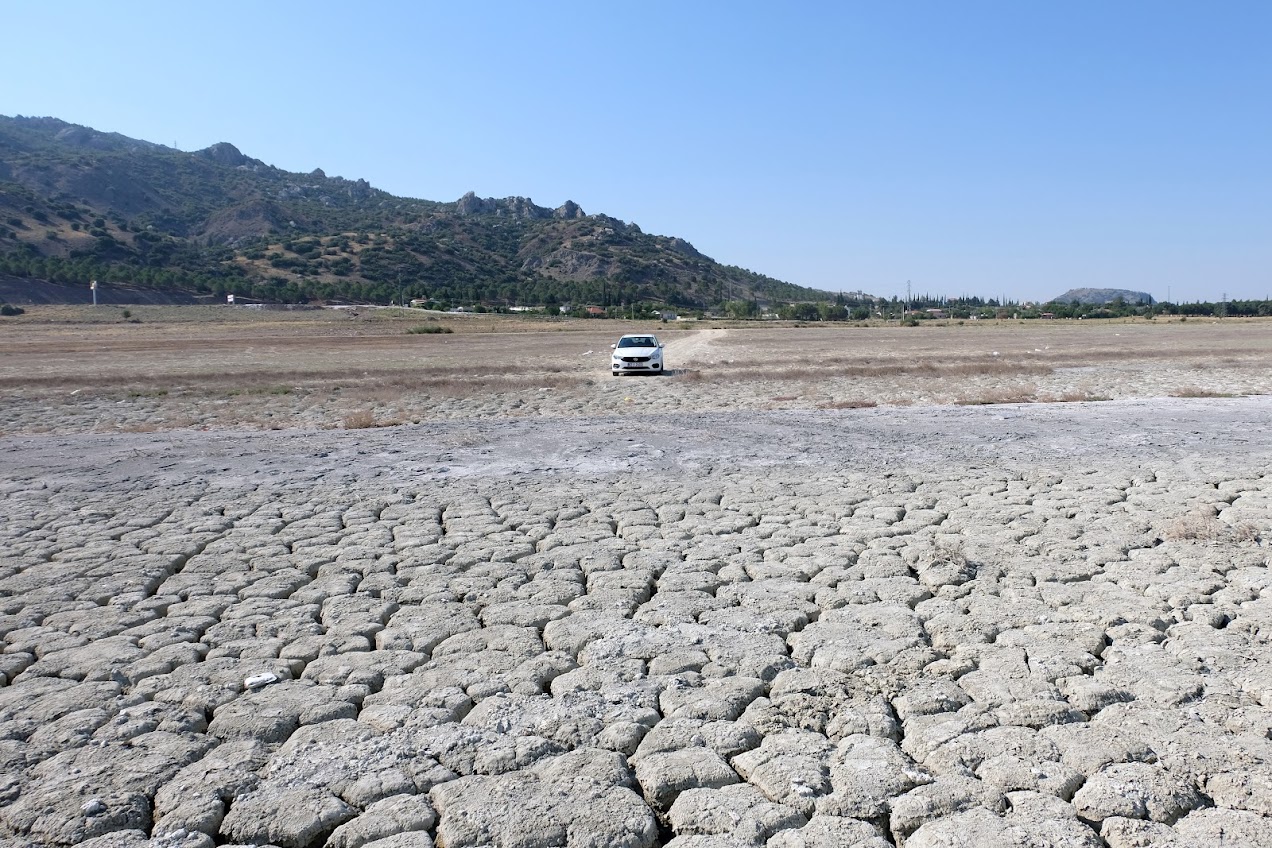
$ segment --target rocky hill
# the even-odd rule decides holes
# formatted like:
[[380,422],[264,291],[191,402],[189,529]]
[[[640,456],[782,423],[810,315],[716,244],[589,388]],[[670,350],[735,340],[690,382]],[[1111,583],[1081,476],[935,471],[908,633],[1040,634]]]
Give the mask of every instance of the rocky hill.
[[646,234],[635,224],[602,214],[588,214],[571,200],[549,209],[522,197],[480,198],[471,193],[450,203],[393,196],[361,180],[327,176],[320,168],[306,174],[287,172],[250,157],[226,142],[192,153],[48,118],[0,117],[0,274],[77,285],[99,278],[144,287],[216,294],[230,292],[276,300],[353,299],[385,302],[403,297],[430,298],[444,303],[531,304],[569,302],[608,305],[637,302],[703,307],[727,300],[826,301],[830,295],[716,262],[681,238]]
[[1050,302],[1071,303],[1075,301],[1081,304],[1092,304],[1099,305],[1113,303],[1119,299],[1126,304],[1152,305],[1156,300],[1148,293],[1122,289],[1102,288],[1074,288],[1055,298]]

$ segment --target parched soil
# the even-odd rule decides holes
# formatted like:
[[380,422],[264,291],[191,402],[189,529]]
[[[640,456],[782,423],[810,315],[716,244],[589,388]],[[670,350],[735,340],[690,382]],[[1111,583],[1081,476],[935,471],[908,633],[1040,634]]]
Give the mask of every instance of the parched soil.
[[1152,846],[1272,845],[1272,646],[1269,332],[1260,322],[864,328],[662,327],[671,376],[612,379],[605,358],[619,327],[440,318],[453,334],[406,335],[419,317],[134,312],[141,325],[34,309],[0,338],[0,812],[0,844],[55,845],[514,846]]

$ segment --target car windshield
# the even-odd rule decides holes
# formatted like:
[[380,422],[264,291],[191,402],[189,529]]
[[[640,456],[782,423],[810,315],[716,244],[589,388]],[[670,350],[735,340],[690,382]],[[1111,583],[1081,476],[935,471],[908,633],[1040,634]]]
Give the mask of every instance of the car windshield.
[[655,340],[651,337],[632,336],[630,337],[621,337],[618,343],[618,347],[622,348],[635,347],[652,347],[656,346]]

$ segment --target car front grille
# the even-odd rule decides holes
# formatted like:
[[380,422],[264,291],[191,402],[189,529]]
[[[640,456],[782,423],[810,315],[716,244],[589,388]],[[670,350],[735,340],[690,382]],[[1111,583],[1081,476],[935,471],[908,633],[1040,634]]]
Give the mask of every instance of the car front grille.
[[626,357],[622,357],[622,362],[633,363],[644,363],[649,361],[650,357]]

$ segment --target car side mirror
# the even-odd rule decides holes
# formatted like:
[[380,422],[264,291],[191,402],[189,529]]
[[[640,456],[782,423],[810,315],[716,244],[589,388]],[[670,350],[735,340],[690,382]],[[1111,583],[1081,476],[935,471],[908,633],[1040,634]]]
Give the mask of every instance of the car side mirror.
[[659,342],[658,346],[657,344],[658,348],[662,348],[664,347],[664,343]]
[[612,349],[616,349],[617,347],[617,345],[615,344],[611,344],[610,347]]

